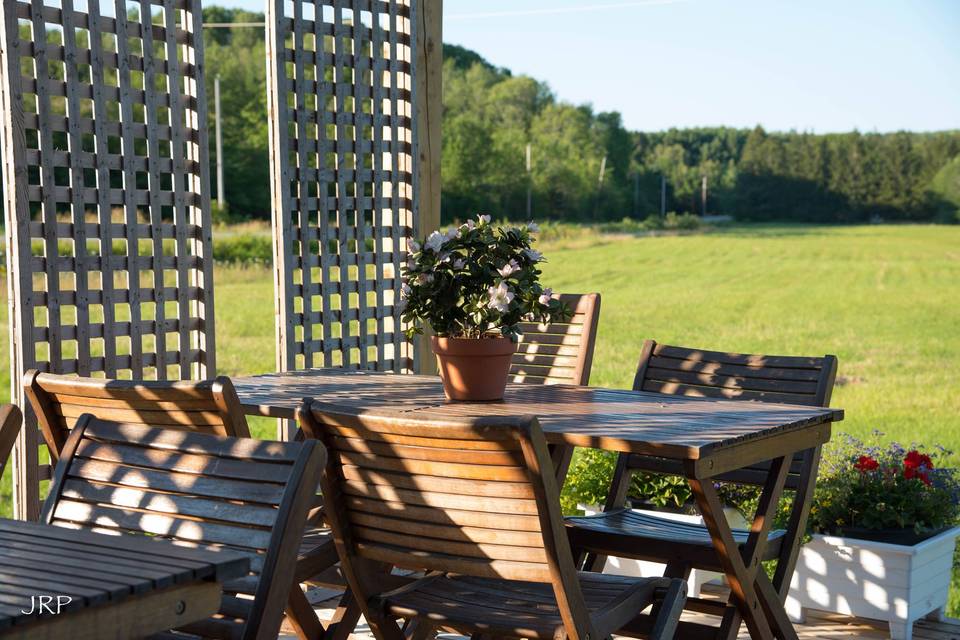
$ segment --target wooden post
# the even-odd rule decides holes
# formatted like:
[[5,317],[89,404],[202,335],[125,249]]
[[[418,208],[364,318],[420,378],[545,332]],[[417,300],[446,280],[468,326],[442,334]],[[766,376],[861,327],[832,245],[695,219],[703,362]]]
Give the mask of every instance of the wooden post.
[[[440,227],[440,205],[441,183],[440,173],[442,97],[442,23],[443,0],[413,0],[415,21],[414,36],[414,95],[415,143],[417,147],[417,192],[415,202],[415,235],[420,238]],[[429,345],[429,335],[424,335],[416,342],[415,369],[419,374],[436,374],[436,364]]]
[[217,174],[217,203],[222,212],[225,202],[224,170],[223,159],[222,132],[222,115],[220,97],[220,75],[215,75],[214,86],[214,90],[216,121],[215,135],[217,164],[216,168]]
[[633,174],[633,204],[634,216],[638,218],[640,217],[641,213],[639,205],[640,195],[640,175],[638,171]]
[[526,216],[527,220],[532,220],[532,165],[531,144],[527,142],[526,149],[526,161],[527,183],[526,212]]
[[707,215],[707,197],[708,179],[706,175],[702,176],[701,195],[701,215],[703,216]]
[[665,217],[666,209],[666,180],[665,175],[661,174],[661,189],[660,216],[661,218]]

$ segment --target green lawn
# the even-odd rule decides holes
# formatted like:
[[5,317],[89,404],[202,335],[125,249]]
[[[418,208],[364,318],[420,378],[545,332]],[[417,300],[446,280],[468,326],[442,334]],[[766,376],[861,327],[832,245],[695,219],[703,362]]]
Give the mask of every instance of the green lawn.
[[[560,291],[600,291],[603,300],[592,384],[629,388],[641,342],[645,338],[702,348],[775,354],[836,354],[841,366],[832,404],[847,411],[841,429],[864,435],[876,428],[907,444],[915,440],[960,450],[960,317],[960,226],[869,226],[849,227],[773,226],[732,228],[704,235],[664,237],[598,237],[589,235],[542,245],[549,260],[544,269],[544,282]],[[235,375],[274,369],[273,285],[267,268],[223,267],[216,273],[217,349],[220,373]],[[0,382],[7,382],[7,340],[0,347]],[[9,512],[9,478],[3,479],[0,513]],[[260,419],[254,427],[262,436],[272,432],[273,422]],[[7,398],[7,383],[0,396]]]

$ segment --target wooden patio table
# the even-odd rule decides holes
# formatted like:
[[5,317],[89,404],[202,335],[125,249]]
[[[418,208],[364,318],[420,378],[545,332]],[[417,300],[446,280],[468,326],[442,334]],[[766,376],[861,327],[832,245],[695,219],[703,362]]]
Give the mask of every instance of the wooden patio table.
[[[236,378],[233,385],[247,414],[290,419],[304,398],[375,412],[412,412],[418,417],[536,415],[549,443],[556,449],[555,462],[570,458],[562,453],[576,446],[647,455],[680,462],[729,581],[732,597],[754,639],[798,638],[781,604],[786,593],[778,593],[760,565],[775,511],[794,455],[829,441],[832,422],[844,419],[842,410],[782,404],[743,402],[567,385],[509,384],[503,402],[451,403],[445,400],[439,379],[432,376],[381,374],[329,368]],[[748,539],[739,553],[730,527],[725,519],[715,483],[717,476],[772,460]],[[792,572],[804,526],[792,540],[784,540],[777,570]]]
[[188,548],[150,537],[137,535],[113,536],[24,521],[0,519],[0,639],[67,639],[138,638],[208,618],[219,611],[223,581],[245,576],[249,570],[249,558],[241,554]]

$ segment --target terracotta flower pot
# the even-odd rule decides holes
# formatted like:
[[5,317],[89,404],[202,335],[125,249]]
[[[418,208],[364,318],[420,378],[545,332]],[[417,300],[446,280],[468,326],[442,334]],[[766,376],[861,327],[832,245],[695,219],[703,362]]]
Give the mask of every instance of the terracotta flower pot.
[[488,401],[499,400],[503,398],[512,356],[518,346],[508,338],[447,338],[432,336],[431,345],[437,358],[438,366],[446,397],[450,400],[461,401]]

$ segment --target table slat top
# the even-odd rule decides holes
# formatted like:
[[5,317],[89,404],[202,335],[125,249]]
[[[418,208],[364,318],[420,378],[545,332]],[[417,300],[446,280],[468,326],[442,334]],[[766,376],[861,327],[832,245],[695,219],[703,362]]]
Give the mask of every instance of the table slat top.
[[473,417],[497,415],[535,415],[550,442],[695,460],[719,449],[750,440],[793,432],[804,428],[844,419],[842,410],[806,406],[665,395],[655,393],[566,385],[509,384],[503,402],[467,403],[446,401],[438,378],[431,376],[388,374],[326,369],[318,369],[235,378],[233,382],[246,413],[289,419],[306,397],[348,408],[379,412],[411,412],[414,417]]
[[0,629],[37,620],[37,613],[29,614],[36,607],[35,596],[54,596],[52,606],[56,606],[58,596],[67,596],[60,601],[63,613],[84,608],[116,603],[128,597],[145,594],[176,584],[186,584],[207,580],[223,581],[244,576],[249,572],[249,558],[239,553],[183,547],[161,539],[132,535],[114,536],[23,521],[0,519]]

